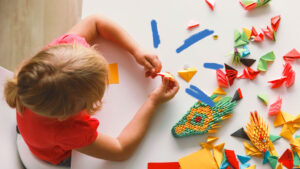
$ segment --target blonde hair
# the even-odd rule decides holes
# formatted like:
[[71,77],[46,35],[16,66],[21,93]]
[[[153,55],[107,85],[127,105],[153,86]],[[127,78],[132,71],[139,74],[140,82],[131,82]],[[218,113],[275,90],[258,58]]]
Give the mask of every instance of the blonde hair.
[[108,83],[108,66],[107,62],[102,55],[97,52],[94,48],[89,48],[76,44],[61,44],[53,46],[41,51],[23,64],[15,74],[15,76],[7,81],[4,92],[6,101],[10,107],[15,108],[21,114],[25,107],[42,116],[58,118],[66,118],[76,114],[84,109],[91,115],[101,108],[101,101],[106,87]]

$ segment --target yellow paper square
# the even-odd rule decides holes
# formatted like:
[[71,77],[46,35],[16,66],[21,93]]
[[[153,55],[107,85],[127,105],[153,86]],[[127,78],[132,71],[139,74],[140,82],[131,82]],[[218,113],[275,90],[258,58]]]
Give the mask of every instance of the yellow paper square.
[[206,149],[202,149],[198,151],[182,158],[178,160],[180,161],[179,162],[181,169],[218,169],[218,167],[210,151]]
[[111,63],[113,64],[109,64],[109,74],[108,81],[109,79],[109,84],[118,84],[119,82],[119,77],[118,68],[118,64],[116,63]]

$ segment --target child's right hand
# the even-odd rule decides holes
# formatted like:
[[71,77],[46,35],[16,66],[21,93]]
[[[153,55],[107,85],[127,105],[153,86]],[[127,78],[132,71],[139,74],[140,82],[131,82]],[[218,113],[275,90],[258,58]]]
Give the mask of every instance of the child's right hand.
[[174,79],[170,79],[169,77],[164,77],[163,76],[161,85],[155,89],[155,90],[150,93],[149,98],[150,99],[152,100],[155,105],[159,105],[160,104],[168,101],[174,97],[178,91],[180,87],[179,86],[178,82]]

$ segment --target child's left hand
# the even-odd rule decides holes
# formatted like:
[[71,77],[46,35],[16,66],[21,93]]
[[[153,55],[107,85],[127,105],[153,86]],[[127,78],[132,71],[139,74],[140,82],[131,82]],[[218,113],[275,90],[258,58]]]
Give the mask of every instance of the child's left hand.
[[135,58],[138,63],[144,67],[145,71],[145,77],[147,77],[151,76],[153,79],[156,75],[156,73],[159,73],[161,71],[162,67],[161,62],[156,54],[144,50],[140,50],[136,52],[135,51],[134,56]]

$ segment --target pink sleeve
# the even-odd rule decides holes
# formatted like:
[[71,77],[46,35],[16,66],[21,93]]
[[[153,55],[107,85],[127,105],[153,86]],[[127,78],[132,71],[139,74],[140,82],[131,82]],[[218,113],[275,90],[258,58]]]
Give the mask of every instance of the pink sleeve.
[[61,44],[71,44],[75,42],[77,42],[77,43],[82,45],[86,47],[90,47],[90,45],[86,42],[85,38],[82,37],[78,35],[72,34],[65,34],[67,35],[63,35],[58,38],[57,39],[53,41],[44,48],[47,48],[54,45]]

